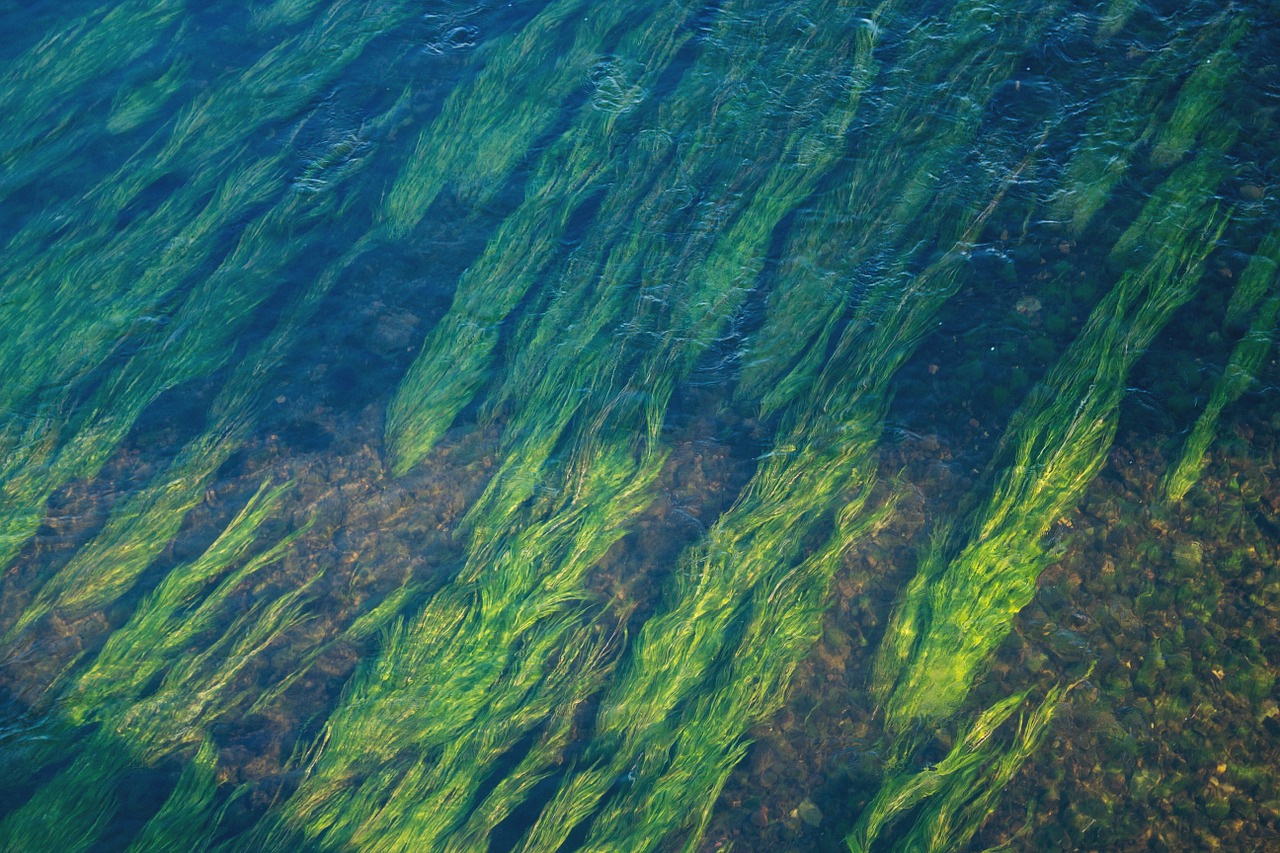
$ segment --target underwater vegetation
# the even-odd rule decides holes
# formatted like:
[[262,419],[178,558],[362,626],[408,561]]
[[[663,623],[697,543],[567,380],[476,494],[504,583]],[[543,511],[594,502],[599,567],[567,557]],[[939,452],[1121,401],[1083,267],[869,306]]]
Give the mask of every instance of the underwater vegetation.
[[[0,5],[15,42],[0,53],[0,242],[0,569],[0,847],[16,850],[793,850],[1142,849],[1250,842],[1280,829],[1280,649],[1265,633],[1277,609],[1280,499],[1275,493],[1279,231],[1277,226],[1275,10],[1266,4],[1016,3],[819,0],[456,3],[272,0],[244,9],[83,2],[35,13]],[[1172,799],[1160,831],[1145,818]]]

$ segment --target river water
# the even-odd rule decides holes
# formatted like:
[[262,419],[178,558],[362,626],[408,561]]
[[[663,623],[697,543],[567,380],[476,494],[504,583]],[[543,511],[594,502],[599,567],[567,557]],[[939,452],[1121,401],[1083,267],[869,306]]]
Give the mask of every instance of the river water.
[[1274,3],[858,2],[811,0],[437,2],[280,0],[255,4],[0,2],[0,564],[0,848],[18,850],[962,851],[1269,849],[1280,835],[1280,376],[1274,337],[1280,310],[1280,9]]

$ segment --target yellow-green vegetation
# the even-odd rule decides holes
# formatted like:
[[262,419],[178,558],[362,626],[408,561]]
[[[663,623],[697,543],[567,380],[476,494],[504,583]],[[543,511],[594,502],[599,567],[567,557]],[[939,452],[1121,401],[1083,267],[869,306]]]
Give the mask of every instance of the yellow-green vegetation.
[[[487,250],[458,282],[451,309],[429,335],[388,407],[386,436],[392,472],[400,475],[422,460],[480,388],[490,369],[505,319],[543,277],[577,209],[612,181],[625,181],[627,173],[649,176],[641,162],[628,162],[617,126],[618,114],[589,101],[580,107],[573,127],[554,142],[529,179],[523,203],[500,225]],[[398,180],[388,200],[392,232],[406,230],[422,216],[448,177],[465,195],[483,200],[563,107],[562,100],[582,88],[606,38],[622,19],[645,13],[638,28],[627,35],[617,52],[638,69],[637,91],[653,86],[690,32],[670,25],[681,17],[675,3],[631,10],[621,5],[595,6],[585,15],[582,2],[555,2],[503,50],[471,87],[454,92],[441,118],[424,133],[413,161]],[[568,26],[566,15],[579,25],[567,54],[549,36]],[[532,51],[555,51],[556,61],[533,65],[542,73],[531,75],[527,62]],[[443,143],[458,138],[474,139],[476,148]],[[630,199],[624,191],[612,195]],[[441,159],[440,150],[453,153]]]
[[[1051,207],[1053,217],[1067,224],[1073,233],[1083,233],[1129,171],[1136,152],[1155,139],[1152,157],[1166,166],[1179,159],[1201,131],[1238,63],[1233,53],[1246,27],[1244,19],[1223,13],[1209,26],[1174,31],[1168,44],[1150,53],[1135,72],[1126,76],[1121,86],[1105,94],[1073,148],[1058,195]],[[1175,94],[1179,112],[1165,124],[1158,112]],[[1104,17],[1100,29],[1106,32],[1113,21]],[[1181,73],[1190,66],[1194,70],[1184,80]],[[1114,6],[1121,8],[1133,5],[1120,0]],[[1192,104],[1199,104],[1199,115],[1192,114]],[[1171,130],[1176,121],[1179,131]]]
[[[0,366],[10,377],[0,394],[0,565],[7,566],[38,526],[47,497],[69,480],[94,476],[143,411],[164,392],[220,369],[234,351],[233,341],[280,280],[262,265],[264,248],[309,216],[337,215],[342,205],[332,194],[316,210],[290,192],[283,171],[287,147],[255,158],[247,141],[267,125],[295,115],[379,32],[408,13],[393,6],[371,17],[358,2],[334,6],[314,26],[271,47],[254,66],[195,97],[167,126],[149,156],[130,159],[78,198],[27,222],[6,247],[11,262],[1,282],[8,296]],[[152,184],[186,161],[200,163],[200,170],[153,209],[116,228]],[[219,273],[193,281],[213,261],[229,230],[240,238],[235,252],[221,261]],[[67,214],[85,223],[76,231],[62,232],[59,222]],[[288,251],[270,257],[278,272],[294,260]],[[276,205],[245,228],[242,220],[265,204]],[[120,360],[121,348],[139,343],[138,355]],[[306,82],[281,90],[281,76]]]
[[[36,790],[30,801],[0,822],[0,838],[7,849],[91,848],[115,807],[115,790],[122,775],[135,766],[150,766],[201,740],[220,717],[246,711],[263,697],[233,689],[238,675],[268,646],[302,619],[302,605],[309,583],[272,598],[263,598],[237,615],[227,607],[232,597],[254,575],[281,558],[305,528],[246,559],[264,522],[274,514],[288,486],[269,489],[265,483],[210,547],[194,562],[174,568],[141,604],[129,622],[112,634],[90,668],[61,687],[56,698],[60,719],[79,727],[92,722],[99,726],[86,740],[67,735],[75,752],[72,764]],[[174,796],[187,800],[209,785],[185,777]],[[207,742],[195,759],[198,777],[208,778],[213,760]]]
[[[611,458],[585,458],[574,464],[582,477],[578,489],[535,511],[499,550],[475,553],[461,580],[435,596],[416,617],[393,626],[377,659],[356,678],[307,761],[305,779],[277,816],[280,825],[264,840],[249,844],[292,845],[298,837],[312,844],[398,849],[486,843],[488,833],[562,752],[575,711],[607,671],[608,638],[582,618],[570,595],[580,586],[582,574],[616,541],[661,460],[650,459],[637,474],[630,451]],[[497,765],[524,737],[533,734],[534,742],[513,772],[485,797],[479,796]]]
[[[348,202],[336,189],[363,164],[350,158],[327,172],[324,192],[295,193],[286,179],[288,145],[262,149],[254,138],[269,124],[292,119],[376,36],[407,13],[392,7],[373,15],[348,3],[302,34],[279,37],[259,63],[204,90],[153,138],[146,153],[112,168],[77,200],[27,221],[9,242],[4,339],[0,360],[15,371],[0,403],[0,493],[3,497],[0,563],[8,565],[40,524],[48,497],[69,482],[95,476],[145,410],[163,394],[195,380],[218,380],[221,386],[201,430],[150,480],[117,504],[101,529],[52,574],[37,577],[37,592],[3,638],[8,661],[39,652],[28,629],[50,616],[73,621],[130,601],[133,587],[178,532],[190,510],[202,501],[216,471],[254,430],[270,379],[336,279],[329,275],[279,300],[282,271],[302,257],[305,241],[284,249],[292,236],[340,217]],[[268,704],[317,654],[303,653],[298,672],[272,687],[246,690],[240,678],[261,652],[302,620],[307,588],[260,588],[257,601],[229,606],[256,573],[274,563],[305,529],[286,534],[276,546],[246,558],[261,525],[279,512],[282,490],[263,488],[199,560],[174,566],[100,649],[90,645],[70,655],[28,695],[40,695],[50,736],[16,763],[30,769],[73,755],[75,759],[0,826],[8,850],[91,847],[114,811],[113,792],[129,768],[171,761],[200,742],[214,722]],[[149,185],[196,162],[203,167],[152,209],[140,202]],[[403,100],[364,126],[371,138],[385,133],[402,112]],[[184,65],[174,65],[154,99],[177,90]],[[130,115],[158,104],[120,90]],[[178,790],[179,801],[212,778],[210,769]],[[161,817],[148,843],[163,846],[169,819]],[[281,94],[276,75],[284,72],[302,81]],[[205,747],[196,763],[211,769],[214,755]],[[99,726],[87,740],[75,731],[85,723]],[[275,295],[280,304],[264,319],[261,308]],[[58,224],[70,214],[84,222],[78,229]],[[263,330],[241,337],[255,322]]]
[[[133,2],[106,5],[74,20],[44,38],[0,73],[0,113],[7,117],[0,131],[0,198],[5,198],[26,182],[60,166],[71,151],[88,143],[92,136],[78,136],[90,103],[81,94],[95,79],[128,68],[167,38],[173,38],[184,9],[180,2]],[[157,80],[143,80],[140,89],[158,93],[176,84],[176,77],[165,71]],[[141,104],[135,101],[119,115],[137,115]],[[122,104],[130,101],[125,94]]]
[[216,828],[217,820],[211,809],[212,796],[216,789],[217,754],[212,741],[206,739],[184,768],[176,785],[160,809],[135,836],[127,849],[128,853],[164,853],[172,849],[175,839],[205,839],[211,837]]
[[1172,114],[1161,125],[1155,136],[1150,154],[1151,162],[1158,166],[1167,166],[1180,162],[1212,126],[1220,114],[1220,106],[1238,75],[1240,63],[1237,44],[1249,29],[1249,21],[1243,16],[1235,16],[1221,38],[1221,43],[1213,53],[1196,66],[1173,102]]
[[[863,730],[884,756],[860,814],[832,818],[851,849],[964,850],[1071,694],[1061,674],[987,683],[986,710],[965,705],[1054,554],[1046,534],[1071,513],[1107,458],[1135,365],[1198,288],[1217,242],[1261,239],[1225,311],[1233,355],[1162,487],[1176,501],[1198,480],[1220,416],[1265,368],[1280,307],[1275,223],[1235,222],[1218,197],[1239,158],[1232,89],[1247,72],[1256,21],[1197,3],[1167,18],[1137,2],[908,5],[897,0],[537,1],[424,9],[404,2],[265,0],[249,9],[195,11],[170,2],[70,9],[0,69],[0,197],[5,259],[0,292],[0,567],[5,573],[0,685],[26,731],[0,761],[33,789],[0,785],[0,848],[20,850],[696,850],[755,731],[778,715],[824,628],[834,590],[888,588],[894,608],[867,620]],[[1007,426],[990,455],[938,425],[978,484],[947,478],[960,510],[900,489],[923,462],[884,439],[945,415],[982,432],[957,371],[928,362],[994,336],[1004,324],[1024,362],[997,366],[1022,376],[995,401]],[[931,516],[905,588],[902,565],[845,583],[872,531],[897,531],[902,507]],[[707,499],[697,523],[674,533],[678,488]],[[687,447],[716,443],[714,469],[684,472]],[[929,384],[931,396],[893,410],[894,391]],[[1246,687],[1262,700],[1273,679],[1250,663]],[[1173,559],[1190,572],[1203,552],[1184,543]],[[237,726],[271,743],[268,750],[244,749]],[[886,459],[906,460],[899,480],[879,477]],[[1154,685],[1160,647],[1136,677]],[[1062,57],[1094,51],[1078,76]],[[162,411],[185,395],[181,424]]]
[[[817,638],[830,582],[844,551],[884,515],[866,510],[889,383],[954,289],[962,267],[950,255],[916,276],[902,274],[869,292],[842,333],[827,363],[811,378],[805,397],[787,412],[776,443],[737,502],[713,524],[702,541],[680,559],[666,605],[643,626],[601,708],[591,742],[520,845],[526,851],[557,849],[580,826],[589,827],[583,849],[657,850],[680,840],[691,846],[699,837],[726,777],[746,751],[748,730],[781,707],[792,672]],[[974,198],[955,238],[957,253],[976,238],[1007,186],[992,199]],[[778,286],[783,293],[805,285],[799,265]],[[859,41],[867,64],[874,39]],[[841,194],[825,201],[834,206],[845,202]],[[892,17],[887,3],[876,14]]]
[[1026,702],[1028,690],[999,700],[970,723],[944,758],[935,765],[918,770],[901,770],[884,782],[846,840],[852,853],[869,853],[875,840],[898,818],[917,809],[909,832],[896,840],[894,849],[914,853],[940,853],[964,849],[992,812],[1002,792],[1028,758],[1041,747],[1056,711],[1076,684],[1071,686],[1055,685],[1037,705],[1022,712],[1014,731],[1002,744],[995,734]]
[[[394,633],[377,665],[369,668],[330,722],[301,787],[285,805],[273,839],[304,837],[317,844],[368,844],[397,850],[435,842],[460,849],[486,844],[488,832],[528,795],[530,786],[554,766],[569,712],[597,689],[608,662],[582,607],[585,574],[655,496],[652,485],[665,459],[658,437],[672,389],[708,347],[746,289],[731,250],[743,248],[748,271],[758,266],[770,231],[823,173],[857,103],[856,75],[847,75],[828,102],[829,120],[815,125],[799,121],[781,138],[759,138],[747,107],[769,110],[780,94],[768,95],[708,126],[684,107],[664,120],[669,133],[684,125],[694,138],[716,139],[675,162],[641,136],[635,158],[618,155],[630,168],[602,201],[599,222],[581,242],[542,318],[518,332],[518,354],[496,400],[506,413],[503,465],[467,518],[468,561],[450,587],[433,598],[418,617]],[[780,172],[740,175],[736,222],[723,232],[699,228],[682,242],[655,245],[633,230],[636,207],[656,217],[679,217],[685,203],[653,188],[653,176],[678,168],[692,177],[723,175],[729,149],[782,152]],[[784,52],[765,39],[740,54],[717,57],[688,71],[675,91],[691,95],[730,80],[761,80],[781,61],[797,86],[821,52]],[[495,763],[532,731],[546,732],[508,780],[480,798]],[[636,294],[645,281],[670,279],[686,283],[668,298],[665,311],[635,313]],[[385,748],[359,755],[348,743],[385,743]],[[592,650],[559,663],[560,649]],[[519,224],[532,214],[522,207],[507,220]],[[784,15],[775,25],[784,34],[795,20]],[[728,16],[724,34],[735,36],[735,15]],[[588,125],[599,121],[596,111],[582,114]],[[802,150],[807,170],[795,167]]]
[[[333,216],[342,208],[339,195],[331,192],[317,198],[291,194],[247,229],[219,267],[196,284],[166,323],[176,330],[127,359],[83,407],[86,425],[73,435],[67,448],[49,445],[11,456],[0,472],[10,504],[6,518],[8,557],[15,553],[40,521],[48,495],[72,477],[91,475],[123,437],[143,410],[165,391],[220,368],[234,352],[231,342],[268,297],[281,268],[298,257],[285,251],[264,259],[262,248],[308,224]],[[175,535],[187,513],[202,500],[212,476],[251,431],[254,414],[263,404],[263,384],[334,281],[333,275],[321,277],[285,311],[273,332],[234,370],[210,409],[207,425],[154,481],[133,494],[113,514],[106,527],[45,585],[6,636],[9,641],[53,609],[69,617],[109,604],[130,588],[136,578]],[[375,130],[399,110],[395,107],[371,126]],[[31,474],[31,468],[51,456],[53,461]]]
[[[640,76],[627,85],[641,97],[655,82],[674,52],[692,35],[678,24],[688,12],[682,3],[591,4],[581,0],[554,0],[527,26],[490,50],[494,53],[474,81],[451,92],[439,117],[424,129],[388,197],[385,222],[394,235],[402,235],[417,224],[443,189],[448,186],[469,204],[484,204],[509,172],[561,115],[565,102],[592,82],[592,68],[603,61],[602,47],[625,32],[615,55],[633,63]],[[576,139],[588,148],[580,153],[583,172],[592,171],[586,164],[600,162],[591,150],[607,141],[612,120],[608,110],[601,110],[601,125],[590,124]],[[532,196],[558,191],[554,176],[541,175],[527,195]],[[578,178],[562,178],[565,184],[574,185],[589,177],[585,174]],[[598,108],[601,104],[591,100],[587,107]]]
[[1180,501],[1200,478],[1206,463],[1205,455],[1214,439],[1222,411],[1241,397],[1254,384],[1256,373],[1272,350],[1274,331],[1280,312],[1280,232],[1274,232],[1265,238],[1241,275],[1228,307],[1227,320],[1229,325],[1247,320],[1247,329],[1236,345],[1222,374],[1215,383],[1209,400],[1184,443],[1181,454],[1163,479],[1167,500]]
[[[898,94],[879,103],[868,120],[881,132],[866,135],[849,173],[837,187],[831,209],[859,225],[835,244],[825,229],[801,229],[789,243],[786,264],[793,273],[788,286],[774,288],[766,321],[749,342],[737,393],[741,399],[763,400],[763,414],[778,413],[810,387],[851,304],[918,263],[938,246],[952,246],[968,226],[966,182],[953,179],[956,162],[973,155],[970,146],[979,133],[993,88],[1016,72],[1015,62],[1053,16],[1053,3],[1018,15],[984,4],[959,3],[948,18],[919,23],[904,53],[913,59],[887,68],[883,87]],[[914,229],[926,217],[937,222],[943,229],[922,241]],[[970,180],[1005,182],[1008,172],[991,175],[971,175]],[[895,18],[889,14],[884,26],[892,26]]]
[[1224,173],[1219,149],[1211,149],[1174,172],[1158,189],[1113,249],[1112,260],[1126,271],[1094,310],[1081,334],[1013,416],[991,465],[991,492],[977,508],[923,550],[920,567],[899,601],[877,658],[873,687],[892,736],[906,735],[922,723],[941,722],[956,712],[996,646],[1008,633],[1013,616],[1031,599],[1037,577],[1051,556],[1041,542],[1049,527],[1069,511],[1106,459],[1130,368],[1171,316],[1195,291],[1207,257],[1226,222],[1214,195]]

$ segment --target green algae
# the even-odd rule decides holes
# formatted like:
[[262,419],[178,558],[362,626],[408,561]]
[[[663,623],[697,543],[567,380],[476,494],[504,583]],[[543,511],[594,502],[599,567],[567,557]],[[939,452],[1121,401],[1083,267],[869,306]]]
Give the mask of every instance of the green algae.
[[[1152,158],[1167,166],[1181,158],[1204,124],[1237,69],[1233,51],[1246,29],[1244,19],[1229,20],[1224,16],[1212,25],[1173,33],[1169,44],[1150,53],[1136,73],[1129,75],[1121,87],[1109,93],[1090,118],[1067,163],[1061,189],[1051,208],[1053,217],[1068,224],[1073,233],[1082,233],[1107,203],[1116,188],[1130,172],[1136,154],[1149,144]],[[1178,104],[1186,104],[1176,118],[1179,130],[1175,132],[1159,121],[1156,113],[1175,91]],[[1178,87],[1179,73],[1189,65],[1198,69]]]
[[[280,42],[244,73],[206,91],[181,109],[151,157],[129,160],[68,206],[81,210],[90,224],[48,248],[42,244],[58,218],[53,210],[27,224],[11,239],[8,250],[15,262],[4,283],[13,294],[11,326],[0,354],[0,364],[15,377],[0,393],[0,448],[4,451],[3,514],[0,518],[0,565],[7,565],[36,529],[47,497],[69,480],[94,476],[146,407],[166,391],[221,369],[233,349],[232,342],[278,281],[265,267],[249,278],[261,286],[228,286],[228,278],[243,279],[265,243],[301,218],[326,215],[324,207],[303,213],[280,173],[287,149],[257,159],[248,153],[245,138],[297,111],[378,33],[378,26],[396,22],[395,9],[367,19],[350,4],[335,8],[309,30]],[[146,189],[183,158],[201,160],[206,167],[153,210],[119,231],[113,226]],[[239,233],[238,249],[222,261],[220,272],[192,285],[190,280],[216,259],[220,240],[251,211],[274,200],[276,208]],[[158,343],[115,369],[113,357],[129,338]],[[270,97],[282,72],[309,81],[280,97]],[[249,103],[248,111],[223,109],[225,103]],[[283,268],[294,258],[287,253],[272,260]],[[352,15],[359,17],[358,38],[351,38]],[[328,46],[337,41],[343,48],[332,57]],[[163,336],[170,321],[180,334]],[[329,216],[342,209],[330,198]]]
[[1040,749],[1054,715],[1074,686],[1054,685],[1041,702],[1022,714],[1009,741],[1003,744],[993,739],[996,733],[1027,700],[1028,690],[1003,698],[977,716],[959,736],[956,743],[939,763],[917,771],[905,770],[885,781],[845,842],[854,853],[864,853],[896,818],[917,809],[909,833],[895,840],[895,849],[906,851],[940,851],[964,849],[992,812],[1001,794],[1028,757]]
[[[971,262],[997,221],[1032,221],[1029,185],[1048,174],[1076,118],[1052,110],[1019,139],[984,137],[1002,83],[1021,93],[1020,61],[1062,14],[1058,5],[1021,13],[966,2],[917,22],[896,5],[727,3],[701,10],[675,3],[597,9],[561,0],[485,46],[478,67],[407,140],[403,163],[369,143],[413,126],[408,93],[383,119],[346,134],[291,181],[290,157],[252,139],[306,109],[377,38],[417,13],[402,5],[277,1],[249,15],[264,47],[250,70],[220,79],[165,120],[192,82],[186,61],[158,60],[102,109],[108,135],[160,128],[147,154],[105,174],[80,200],[85,229],[54,242],[71,202],[32,219],[13,237],[13,335],[0,354],[15,376],[2,397],[0,563],[13,565],[62,488],[97,477],[153,402],[194,381],[220,388],[200,429],[36,587],[4,641],[9,651],[40,627],[112,612],[101,647],[74,652],[43,688],[74,737],[32,763],[70,759],[0,824],[12,845],[87,848],[118,821],[122,767],[186,764],[176,786],[134,837],[132,850],[208,845],[229,799],[212,732],[217,723],[271,710],[332,643],[378,646],[333,705],[310,709],[319,738],[298,750],[279,798],[230,797],[261,821],[221,836],[231,848],[487,849],[498,837],[522,850],[695,848],[753,732],[786,705],[792,679],[821,634],[831,589],[848,553],[894,515],[900,494],[874,502],[893,385],[955,295],[979,280]],[[970,505],[928,547],[892,618],[872,683],[895,751],[893,766],[848,841],[862,850],[895,828],[906,849],[959,849],[972,841],[1017,771],[1040,751],[1063,687],[1032,708],[1020,689],[961,726],[956,748],[931,771],[907,771],[921,729],[950,727],[1053,552],[1041,540],[1051,524],[1069,513],[1103,464],[1133,363],[1193,291],[1226,216],[1211,200],[1226,175],[1218,157],[1231,143],[1227,93],[1248,28],[1224,22],[1172,37],[1113,100],[1100,100],[1050,207],[1076,236],[1107,216],[1124,178],[1161,183],[1112,250],[1108,272],[1071,287],[1082,306],[1111,284],[1074,344],[1025,398]],[[325,299],[370,251],[408,251],[442,198],[482,208],[522,183],[523,199],[503,216],[385,407],[384,458],[397,483],[424,476],[449,429],[474,417],[494,435],[495,474],[453,532],[463,557],[431,582],[412,576],[384,597],[353,606],[344,630],[315,609],[320,580],[281,566],[295,547],[322,551],[305,526],[280,531],[287,475],[265,481],[203,554],[148,577],[215,482],[262,425],[275,374],[298,352]],[[720,366],[741,364],[734,405],[753,411],[769,441],[745,487],[677,559],[657,611],[630,622],[634,601],[597,602],[588,582],[608,553],[626,544],[673,474],[668,424],[708,358],[735,349]],[[1275,317],[1261,261],[1254,260],[1227,308],[1230,331],[1252,319],[1182,458],[1203,460],[1221,414],[1263,366]],[[296,293],[276,289],[307,247],[278,248],[311,226],[360,215],[343,186],[370,164],[390,182],[366,229]],[[1188,715],[1193,666],[1159,645],[1132,675],[1162,724]],[[1228,595],[1220,584],[1190,582],[1182,593],[1151,589],[1144,612],[1175,603],[1191,622],[1209,626]],[[1226,658],[1229,689],[1263,702],[1274,678],[1250,649]],[[135,212],[153,181],[198,159],[206,169],[149,211]],[[982,398],[1011,408],[1036,376],[1020,364]],[[1113,2],[1097,25],[1097,43],[1117,42],[1135,8]],[[273,684],[246,684],[249,670],[275,649],[282,653]],[[110,66],[105,55],[61,81],[72,91]],[[1229,816],[1241,798],[1217,793],[1202,802],[1205,814]],[[1158,106],[1165,122],[1113,123],[1111,116]],[[149,51],[178,18],[158,17],[137,50]],[[1205,557],[1182,543],[1174,567],[1190,573]],[[1023,287],[1022,260],[1000,267],[1002,286]],[[1169,71],[1181,51],[1198,59],[1179,84]],[[973,362],[973,381],[996,374]],[[1050,316],[1060,334],[1076,320]]]
[[1275,271],[1280,261],[1280,236],[1274,233],[1265,238],[1241,275],[1228,307],[1227,322],[1234,325],[1249,316],[1248,328],[1236,345],[1222,374],[1214,385],[1210,398],[1184,443],[1180,456],[1166,474],[1164,481],[1166,500],[1181,501],[1200,478],[1206,463],[1206,453],[1215,436],[1222,411],[1241,397],[1253,384],[1258,370],[1271,351],[1275,326],[1280,314],[1280,279]]
[[[114,791],[121,775],[134,765],[153,765],[198,741],[219,717],[247,709],[259,698],[232,690],[238,675],[265,648],[302,619],[300,604],[308,584],[251,606],[247,611],[228,619],[228,600],[250,577],[282,557],[306,528],[243,560],[257,538],[258,529],[276,510],[288,486],[268,490],[265,483],[218,539],[192,564],[175,568],[140,606],[128,623],[113,633],[85,672],[56,684],[59,718],[74,727],[100,723],[89,739],[75,743],[75,761],[37,789],[31,800],[0,822],[0,837],[12,849],[38,849],[55,843],[75,850],[86,849],[96,841],[116,807]],[[197,779],[179,785],[181,800],[209,787]],[[206,742],[193,766],[208,766],[213,760]]]
[[997,451],[991,493],[958,530],[938,536],[922,558],[922,566],[903,594],[877,660],[874,690],[886,713],[888,729],[897,735],[911,730],[919,721],[939,721],[955,712],[996,645],[1006,636],[1013,616],[1030,600],[1034,585],[1050,554],[1038,544],[1051,525],[1073,506],[1106,459],[1130,368],[1176,309],[1190,298],[1200,279],[1210,249],[1226,223],[1211,195],[1222,177],[1217,153],[1211,151],[1171,175],[1112,249],[1112,258],[1144,252],[1146,263],[1129,269],[1097,307],[1081,334],[1015,414]]
[[[336,716],[303,785],[285,808],[293,831],[329,843],[374,843],[394,848],[451,837],[479,845],[492,824],[518,805],[529,785],[513,782],[474,802],[494,761],[551,713],[546,691],[570,709],[597,689],[605,659],[563,675],[551,649],[589,647],[580,614],[584,575],[654,497],[652,486],[666,455],[653,450],[672,388],[714,338],[703,330],[725,300],[742,289],[711,248],[675,246],[669,260],[624,231],[608,262],[645,265],[657,274],[663,264],[692,264],[690,293],[671,301],[676,313],[634,320],[626,336],[601,346],[597,338],[631,307],[624,278],[603,294],[595,289],[595,275],[586,274],[581,285],[594,302],[586,318],[567,331],[559,321],[563,310],[583,301],[566,283],[512,370],[520,371],[525,363],[541,363],[540,377],[525,384],[506,426],[504,442],[512,450],[463,526],[471,541],[468,560],[452,586],[437,596],[386,650],[387,657]],[[334,746],[368,738],[368,728],[389,717],[384,704],[401,701],[385,679],[390,672],[412,676],[424,717],[377,738],[393,746],[354,766]],[[765,178],[759,198],[761,213],[743,217],[741,229],[707,236],[713,247],[736,245],[748,228],[759,243],[785,211],[787,199],[804,197],[807,177],[788,193]],[[624,210],[647,193],[648,179],[618,184],[602,210]],[[443,655],[459,661],[447,670],[487,676],[463,686],[434,677],[425,668]],[[655,321],[665,323],[664,344],[635,358],[630,343]],[[726,128],[713,127],[725,141],[740,133],[744,144],[757,145],[745,115],[728,117]],[[531,781],[548,771],[555,751],[540,748],[520,764]],[[604,253],[616,238],[611,227],[587,238],[579,254],[599,243]],[[729,74],[756,73],[749,55],[732,57]],[[425,753],[437,759],[407,770],[404,755]],[[810,129],[797,127],[798,140],[781,139],[783,150],[797,150]],[[689,157],[681,166],[691,173],[717,164]],[[822,134],[839,133],[847,119],[817,129]],[[530,680],[540,667],[553,667],[545,681]],[[625,436],[642,436],[642,445],[628,449]],[[808,63],[815,54],[794,54],[785,58]],[[468,747],[478,730],[486,733],[483,743]],[[388,799],[388,805],[373,811],[367,803]],[[705,86],[710,74],[697,76],[694,86]],[[648,204],[669,204],[662,196]]]

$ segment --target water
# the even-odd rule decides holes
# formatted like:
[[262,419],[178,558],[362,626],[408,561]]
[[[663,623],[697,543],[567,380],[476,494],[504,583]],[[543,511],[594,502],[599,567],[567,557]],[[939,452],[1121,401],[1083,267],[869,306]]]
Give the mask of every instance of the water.
[[1276,486],[1280,221],[1275,210],[1278,10],[1256,4],[888,4],[732,2],[361,4],[278,0],[257,6],[0,4],[3,287],[0,291],[0,528],[3,721],[0,832],[5,849],[755,850],[1266,849],[1277,835],[1279,496]]

